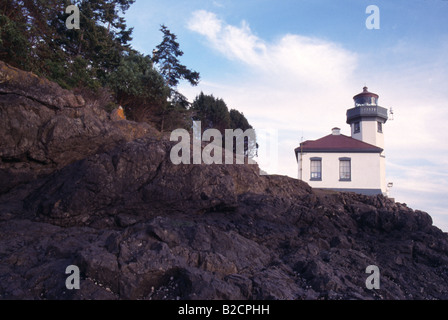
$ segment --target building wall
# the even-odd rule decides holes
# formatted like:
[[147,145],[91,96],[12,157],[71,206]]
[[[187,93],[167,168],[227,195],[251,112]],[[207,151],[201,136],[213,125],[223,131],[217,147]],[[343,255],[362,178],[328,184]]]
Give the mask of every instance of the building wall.
[[383,151],[380,158],[380,171],[381,189],[384,195],[387,191],[386,170],[386,158]]
[[[361,130],[359,133],[354,133],[354,124],[351,125],[352,134],[352,138],[354,138],[362,141],[376,146],[380,148],[385,149],[385,141],[384,137],[385,131],[385,127],[384,122],[382,128],[382,133],[378,133],[378,128],[377,119],[375,120],[364,119],[364,120],[360,122]],[[381,190],[385,194],[387,189],[386,174],[386,156],[385,151],[383,151],[380,158],[380,172],[379,170]]]
[[353,138],[362,141],[376,146],[380,148],[384,149],[384,123],[383,126],[383,133],[378,133],[378,127],[377,120],[364,120],[360,122],[361,130],[359,133],[354,133],[354,124],[351,125],[352,135]]
[[[299,154],[299,178],[309,184],[314,188],[337,189],[351,190],[358,189],[363,189],[380,190],[384,193],[386,192],[385,175],[381,174],[385,169],[385,159],[381,157],[379,153],[305,153],[302,155]],[[339,166],[339,158],[351,158],[351,181],[340,181]],[[322,158],[322,181],[311,181],[311,158]]]

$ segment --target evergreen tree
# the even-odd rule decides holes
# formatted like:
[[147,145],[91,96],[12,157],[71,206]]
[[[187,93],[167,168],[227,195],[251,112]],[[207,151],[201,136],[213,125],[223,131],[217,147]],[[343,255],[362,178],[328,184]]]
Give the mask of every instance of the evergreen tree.
[[163,39],[153,52],[152,60],[158,65],[159,71],[164,78],[166,83],[171,89],[170,97],[175,101],[182,103],[186,103],[186,98],[177,91],[176,88],[180,80],[187,80],[191,85],[195,86],[199,83],[200,75],[199,73],[188,69],[187,67],[181,64],[178,58],[185,54],[180,50],[180,46],[177,40],[177,36],[171,32],[165,25],[162,25],[160,30],[163,34]]
[[158,72],[153,67],[153,62],[149,56],[145,56],[134,50],[132,50],[123,56],[117,69],[109,76],[108,81],[109,86],[117,93],[117,102],[123,105],[129,103],[129,98],[136,97],[142,99],[142,103],[147,103],[151,101],[156,101],[161,102],[166,100],[168,93],[168,89],[165,85],[164,80]]
[[127,29],[124,18],[121,16],[135,0],[78,0],[73,2],[80,10],[81,30],[67,30],[65,22],[68,17],[64,10],[73,3],[68,0],[2,0],[0,7],[0,58],[13,65],[45,77],[57,82],[64,87],[69,88],[80,86],[97,87],[104,85],[108,74],[118,67],[123,53],[128,50],[128,43],[131,39],[132,29]]
[[[27,0],[22,1],[12,0],[4,0],[0,6],[0,33],[2,44],[0,48],[0,55],[4,61],[37,73],[45,63],[46,58],[51,55],[59,55],[60,48],[53,47],[52,42],[57,36],[54,29],[51,26],[51,21],[55,20],[59,11],[63,11],[63,5],[60,1],[54,0],[37,0],[33,1]],[[56,53],[52,50],[56,48]]]
[[249,123],[247,119],[244,115],[244,114],[238,111],[238,110],[233,109],[231,110],[230,111],[230,127],[233,129],[241,129],[244,131],[248,129],[252,129],[252,127]]
[[[216,98],[212,95],[205,95],[202,91],[195,99],[191,106],[191,110],[194,112],[193,119],[201,122],[202,131],[213,128],[219,130],[223,136],[223,145],[225,145],[225,129],[231,129],[235,130],[240,129],[244,132],[249,129],[253,129],[244,115],[233,108],[230,112],[224,100]],[[246,157],[252,158],[256,156],[258,148],[256,141],[249,141],[246,137],[244,151]],[[236,143],[234,143],[234,152],[236,152]]]
[[194,111],[194,120],[201,121],[202,125],[202,130],[204,131],[208,129],[213,128],[220,130],[223,133],[225,133],[225,129],[230,129],[230,116],[228,108],[224,100],[216,98],[212,95],[205,95],[202,91],[195,99],[191,106],[191,110]]
[[23,69],[29,69],[29,57],[30,45],[25,35],[26,33],[26,25],[22,19],[17,19],[11,18],[4,14],[0,14],[0,59],[10,64]]
[[[247,119],[244,115],[244,114],[238,111],[238,110],[234,109],[230,110],[230,125],[232,129],[237,130],[235,129],[240,129],[245,132],[245,131],[249,129],[253,129],[253,128],[249,123]],[[250,158],[255,158],[258,154],[258,144],[255,139],[255,141],[248,141],[246,138],[245,143],[245,155]]]
[[81,0],[74,3],[78,5],[81,15],[81,26],[80,30],[71,30],[65,31],[68,35],[64,44],[65,49],[75,55],[80,56],[92,66],[96,68],[96,76],[103,86],[108,74],[116,69],[120,63],[123,53],[129,50],[129,41],[131,41],[132,29],[127,29],[124,18],[119,14],[124,14],[125,12],[135,0]]

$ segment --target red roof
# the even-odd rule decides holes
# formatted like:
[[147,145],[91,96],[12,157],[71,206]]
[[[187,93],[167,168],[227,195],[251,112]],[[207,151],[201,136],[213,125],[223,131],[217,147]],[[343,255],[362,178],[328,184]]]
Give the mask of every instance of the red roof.
[[340,152],[375,153],[380,153],[384,150],[378,147],[353,138],[343,135],[334,135],[332,134],[317,140],[313,141],[306,141],[302,143],[300,147],[296,149],[296,153],[305,152]]
[[360,97],[368,96],[372,96],[377,98],[378,100],[379,96],[380,95],[373,93],[369,92],[367,87],[364,87],[363,90],[363,92],[355,96],[354,97],[355,100]]

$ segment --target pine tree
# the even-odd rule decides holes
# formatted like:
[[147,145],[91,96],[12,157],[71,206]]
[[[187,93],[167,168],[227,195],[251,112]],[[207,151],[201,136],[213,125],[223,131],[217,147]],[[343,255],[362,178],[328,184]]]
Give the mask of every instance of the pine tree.
[[[231,110],[230,111],[230,127],[235,130],[238,129],[245,131],[249,129],[253,129],[253,128],[249,123],[247,119],[244,115],[244,114],[238,111],[238,110],[233,109]],[[258,143],[255,141],[249,141],[245,140],[245,155],[249,157],[249,158],[253,158],[258,155]]]
[[229,110],[226,104],[223,99],[216,98],[212,95],[205,95],[202,91],[195,99],[191,106],[191,110],[193,110],[195,114],[194,119],[202,122],[202,130],[204,131],[211,128],[218,129],[224,134],[226,129],[230,129],[230,117]]
[[252,127],[249,123],[247,119],[244,115],[244,114],[238,111],[238,110],[233,109],[231,110],[230,111],[230,127],[233,129],[241,129],[244,131],[248,129],[252,129]]
[[10,64],[23,69],[28,69],[30,65],[29,60],[29,54],[31,47],[26,36],[26,25],[23,19],[14,17],[14,9],[9,15],[5,9],[0,16],[0,59]]
[[127,29],[125,21],[122,16],[135,0],[78,0],[73,3],[78,6],[81,16],[81,28],[78,30],[59,30],[65,35],[60,44],[71,56],[75,56],[86,61],[92,75],[97,81],[99,85],[103,85],[107,84],[108,75],[118,67],[124,54],[129,51],[129,43],[131,40],[132,29]]
[[198,85],[200,78],[200,73],[190,70],[185,66],[181,64],[178,58],[185,54],[180,50],[180,46],[177,40],[177,36],[170,31],[165,25],[162,25],[160,30],[163,34],[163,41],[156,48],[153,52],[152,60],[158,65],[159,71],[164,78],[167,85],[171,88],[171,92],[170,96],[175,100],[185,101],[184,97],[176,90],[177,85],[179,84],[180,80],[187,80],[190,84],[194,86]]
[[[69,88],[85,86],[95,88],[105,84],[108,74],[112,72],[118,67],[123,53],[129,50],[129,42],[131,38],[132,29],[128,29],[122,16],[129,7],[136,0],[79,0],[75,1],[63,0],[2,0],[0,6],[0,58],[6,62],[45,77],[57,82],[64,87]],[[81,28],[77,30],[68,30],[64,24],[68,16],[64,10],[71,4],[77,5],[81,15]]]
[[182,110],[188,109],[189,103],[186,97],[176,90],[180,80],[187,80],[191,85],[195,86],[199,83],[200,75],[198,72],[192,71],[185,66],[181,64],[178,58],[185,54],[180,50],[180,46],[177,40],[177,36],[170,31],[165,25],[162,25],[160,30],[163,34],[163,39],[153,52],[152,60],[157,64],[159,73],[163,76],[166,84],[170,89],[169,97],[170,99],[170,103],[161,109],[160,115],[161,119],[161,131],[163,132],[165,128],[165,120],[170,116],[182,114]]
[[[226,129],[231,129],[235,130],[240,129],[244,132],[249,129],[253,129],[244,115],[235,109],[229,110],[223,99],[216,98],[212,95],[205,95],[202,91],[195,99],[191,106],[191,109],[194,113],[193,119],[202,123],[201,127],[202,131],[213,128],[219,130],[223,136],[223,146],[225,143],[224,138]],[[244,152],[246,157],[252,158],[256,156],[258,147],[257,141],[249,141],[249,139],[245,139],[245,145]],[[236,143],[233,151],[236,152]]]

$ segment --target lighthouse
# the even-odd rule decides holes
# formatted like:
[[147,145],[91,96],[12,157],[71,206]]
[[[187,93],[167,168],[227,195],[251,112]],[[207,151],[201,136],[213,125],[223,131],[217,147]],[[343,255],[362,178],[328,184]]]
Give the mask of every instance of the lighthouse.
[[374,93],[369,92],[367,87],[363,87],[363,92],[355,96],[354,98],[355,107],[347,111],[347,122],[351,127],[351,137],[369,144],[374,145],[383,150],[380,155],[380,169],[381,189],[384,194],[387,190],[386,177],[386,165],[385,142],[384,134],[385,124],[388,119],[388,109],[382,107],[378,105],[379,99],[379,95]]
[[384,149],[384,125],[388,119],[388,109],[378,106],[379,95],[369,92],[367,87],[363,87],[363,92],[354,97],[355,107],[347,111],[347,122],[351,127],[351,134],[352,138],[374,145],[380,148]]
[[343,135],[340,128],[336,127],[331,130],[331,134],[317,140],[305,141],[295,151],[298,164],[298,179],[305,181],[314,188],[329,189],[337,191],[354,192],[368,195],[387,194],[386,175],[386,163],[384,131],[388,116],[388,110],[378,105],[379,95],[368,91],[368,87],[364,87],[362,92],[353,97],[355,107],[347,110],[347,122],[350,126],[350,136]]

